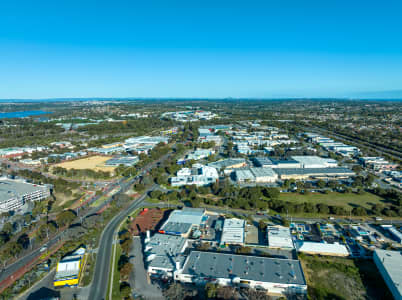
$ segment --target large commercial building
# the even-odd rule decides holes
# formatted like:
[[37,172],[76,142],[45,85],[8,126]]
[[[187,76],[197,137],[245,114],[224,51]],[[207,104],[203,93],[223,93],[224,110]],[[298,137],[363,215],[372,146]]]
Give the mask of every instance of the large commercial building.
[[338,165],[337,161],[333,159],[326,158],[322,158],[318,156],[291,156],[293,157],[291,158],[300,163],[301,168],[328,168],[337,167]]
[[271,168],[257,167],[259,168],[240,169],[235,171],[235,176],[238,183],[270,183],[275,182],[278,178],[278,176],[276,172]]
[[0,212],[16,211],[22,207],[26,202],[31,201],[38,201],[43,200],[50,196],[50,190],[49,186],[43,185],[38,185],[29,183],[19,180],[13,180],[6,178],[0,178]]
[[223,170],[225,174],[229,174],[235,169],[241,168],[247,166],[247,161],[243,158],[227,158],[229,159],[224,159],[214,162],[208,164],[208,166],[212,167],[218,170]]
[[347,168],[341,167],[335,167],[331,168],[291,168],[275,169],[275,171],[278,175],[281,180],[290,179],[300,180],[304,180],[310,178],[314,178],[318,179],[320,178],[324,179],[329,178],[346,178],[356,175],[353,171]]
[[181,210],[174,210],[170,215],[166,222],[160,227],[159,233],[165,234],[176,235],[184,237],[188,237],[190,233],[193,228],[199,228],[206,219],[205,213],[205,209],[201,208],[184,208]]
[[292,238],[289,227],[275,226],[268,226],[267,229],[268,246],[271,248],[282,248],[293,249],[294,247]]
[[173,273],[176,268],[176,263],[178,262],[182,264],[184,260],[183,253],[187,247],[188,240],[180,236],[176,236],[156,233],[151,237],[149,237],[149,231],[148,235],[145,241],[144,247],[145,259],[147,267],[147,271],[149,275],[172,277]]
[[401,300],[402,298],[402,251],[393,251],[377,249],[374,252],[373,258],[376,265],[385,282],[390,290],[395,300]]
[[56,270],[56,274],[53,283],[55,287],[73,286],[77,286],[79,282],[81,275],[83,263],[83,259],[85,252],[85,248],[80,248],[71,255],[64,257],[58,264]]
[[307,290],[307,286],[303,271],[301,267],[300,262],[296,260],[229,254],[209,252],[192,251],[186,260],[182,268],[175,272],[174,276],[175,280],[185,283],[191,283],[199,285],[204,285],[210,282],[225,286],[229,286],[246,287],[266,290],[270,293],[275,294],[305,294]]

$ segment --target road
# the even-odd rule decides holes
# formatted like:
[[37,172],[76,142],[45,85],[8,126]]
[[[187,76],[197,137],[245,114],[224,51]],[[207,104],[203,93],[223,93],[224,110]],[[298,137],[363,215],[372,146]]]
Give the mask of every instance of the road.
[[343,142],[348,143],[352,142],[356,144],[364,146],[380,152],[385,153],[391,157],[398,160],[402,159],[402,152],[391,149],[386,148],[379,145],[374,144],[368,141],[366,141],[350,137],[342,134],[336,133],[333,132],[323,128],[315,127],[308,128],[304,127],[305,131],[310,131],[314,132],[315,131],[321,134],[331,135],[335,138]]
[[142,196],[134,201],[128,208],[121,212],[112,219],[108,224],[104,230],[100,239],[96,262],[95,270],[90,292],[89,299],[100,300],[106,299],[106,294],[108,285],[110,265],[110,259],[112,255],[112,249],[114,234],[119,225],[130,213],[136,209],[141,207],[146,197],[149,192],[155,189],[155,185],[150,188],[146,190]]
[[[24,256],[20,258],[15,262],[5,268],[0,270],[0,282],[7,278],[13,274],[18,270],[25,266],[34,259],[40,255],[40,249],[42,248],[42,244],[41,246],[33,250]],[[106,190],[109,191],[116,186],[120,186],[120,191],[116,195],[126,192],[134,182],[138,180],[140,176],[145,174],[158,163],[166,159],[171,153],[168,153],[156,161],[151,163],[142,169],[142,171],[135,177],[127,181],[128,178],[123,178],[110,185]],[[82,218],[92,215],[96,213],[103,207],[112,201],[112,197],[103,202],[100,206],[92,208],[88,210],[80,210],[78,216]],[[49,240],[46,244],[49,248],[59,242],[63,237],[66,233],[67,230],[60,232],[55,236]],[[134,205],[140,199],[136,199],[130,207]],[[145,198],[148,193],[144,193],[144,194],[141,198]],[[99,197],[95,197],[91,202],[95,201]]]

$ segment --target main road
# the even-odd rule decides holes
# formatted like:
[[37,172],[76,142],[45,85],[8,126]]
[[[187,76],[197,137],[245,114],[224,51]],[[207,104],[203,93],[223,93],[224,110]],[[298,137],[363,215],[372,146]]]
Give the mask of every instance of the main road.
[[121,212],[117,215],[108,223],[103,232],[101,236],[98,250],[97,254],[95,270],[90,290],[89,299],[100,300],[106,299],[106,294],[108,286],[109,275],[111,258],[112,254],[112,247],[114,240],[115,232],[121,222],[126,218],[136,209],[141,207],[146,197],[149,192],[155,189],[156,185],[154,185],[144,192],[141,197],[132,202],[129,207]]

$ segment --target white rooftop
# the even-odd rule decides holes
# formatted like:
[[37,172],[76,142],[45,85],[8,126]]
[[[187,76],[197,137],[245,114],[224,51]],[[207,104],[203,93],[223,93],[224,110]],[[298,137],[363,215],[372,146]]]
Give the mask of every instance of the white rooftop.
[[297,251],[302,252],[320,254],[332,255],[341,256],[348,256],[349,254],[348,250],[347,250],[346,246],[339,244],[336,243],[332,244],[315,242],[297,241],[296,244],[295,242]]

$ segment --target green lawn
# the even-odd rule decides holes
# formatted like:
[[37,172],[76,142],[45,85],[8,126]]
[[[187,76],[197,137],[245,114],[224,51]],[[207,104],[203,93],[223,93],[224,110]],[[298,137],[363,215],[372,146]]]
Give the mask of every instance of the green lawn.
[[343,206],[347,209],[350,209],[357,205],[358,206],[362,206],[366,208],[370,208],[374,204],[385,204],[380,200],[384,200],[382,198],[373,194],[366,192],[362,195],[357,194],[353,193],[345,193],[347,194],[333,192],[335,193],[324,194],[318,193],[311,193],[307,195],[304,195],[296,193],[281,193],[278,200],[293,202],[297,203],[310,202],[315,204],[322,203],[329,205]]
[[[118,261],[121,254],[121,248],[119,244],[114,244],[112,250],[114,254],[114,249],[116,246],[115,259],[115,263],[114,265],[112,264],[113,260],[113,255],[112,253],[111,262],[111,266],[109,274],[108,289],[106,297],[106,299],[113,300],[121,299],[120,290],[120,274],[118,270]],[[112,297],[113,298],[109,299],[110,288],[110,284],[111,280],[113,280],[113,284]],[[114,269],[113,279],[112,277],[111,279],[112,273],[112,269]]]

